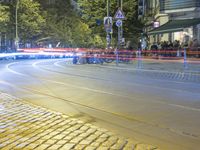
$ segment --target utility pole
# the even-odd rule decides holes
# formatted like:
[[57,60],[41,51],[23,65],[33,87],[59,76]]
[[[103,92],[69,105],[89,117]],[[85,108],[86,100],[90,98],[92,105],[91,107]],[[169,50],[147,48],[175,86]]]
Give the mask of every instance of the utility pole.
[[[108,29],[106,36],[107,42],[107,48],[109,48],[111,43],[111,34],[112,30],[112,24],[111,27],[108,28],[111,28],[111,29]],[[107,18],[111,17],[110,16],[110,0],[107,0]]]
[[16,4],[15,15],[15,23],[16,27],[15,25],[16,30],[15,37],[15,46],[17,52],[19,47],[19,43],[18,30],[18,10],[19,4],[19,0],[16,0]]
[[118,21],[116,21],[116,25],[118,28],[118,38],[117,47],[115,51],[116,55],[116,64],[118,67],[119,57],[119,52],[118,52],[122,43],[123,35],[123,26],[122,28],[123,22],[121,21],[125,19],[125,17],[122,10],[123,8],[123,0],[118,0],[118,9],[115,15],[115,19]]

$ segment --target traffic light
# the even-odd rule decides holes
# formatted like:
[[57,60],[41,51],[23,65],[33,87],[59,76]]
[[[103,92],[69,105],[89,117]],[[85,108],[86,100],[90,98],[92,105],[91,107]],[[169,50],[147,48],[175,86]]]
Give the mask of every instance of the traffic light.
[[141,18],[144,14],[144,0],[138,0],[138,18]]

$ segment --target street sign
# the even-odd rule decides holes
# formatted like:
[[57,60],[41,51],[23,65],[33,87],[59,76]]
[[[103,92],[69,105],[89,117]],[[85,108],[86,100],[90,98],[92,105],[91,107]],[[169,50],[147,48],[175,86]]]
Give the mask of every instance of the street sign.
[[119,19],[124,20],[125,18],[124,12],[120,9],[122,8],[118,8],[117,12],[116,12],[114,17],[115,19]]
[[104,17],[104,24],[105,28],[109,28],[112,27],[112,17]]
[[106,32],[108,33],[112,33],[112,28],[105,28]]
[[122,20],[117,20],[116,22],[116,26],[119,27],[123,26],[122,25]]

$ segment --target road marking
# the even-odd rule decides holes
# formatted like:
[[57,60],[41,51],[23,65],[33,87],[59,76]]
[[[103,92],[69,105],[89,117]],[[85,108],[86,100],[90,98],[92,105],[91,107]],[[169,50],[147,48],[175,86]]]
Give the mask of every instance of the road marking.
[[180,108],[194,111],[199,111],[200,113],[200,109],[196,108],[194,108],[186,106],[174,104],[168,104],[168,105]]
[[54,62],[54,65],[58,67],[64,68],[66,68],[58,63],[63,62],[64,62],[64,60],[62,61],[58,61]]
[[6,69],[10,72],[18,75],[25,76],[26,76],[26,75],[19,72],[15,71],[10,68],[12,65],[15,65],[19,63],[20,62],[12,62],[14,63],[10,63],[6,65]]
[[54,83],[62,85],[66,85],[74,88],[77,88],[86,90],[98,93],[107,94],[117,96],[121,96],[113,93],[100,90],[94,89],[89,88],[81,86],[77,86],[70,84],[65,83],[57,81],[50,80],[46,79],[43,78],[43,80]]
[[[62,61],[58,61],[53,64],[56,66],[62,68],[66,68],[66,66],[61,65],[58,63],[65,62],[65,60],[60,60]],[[80,71],[90,73],[92,73],[92,71],[88,71],[80,69],[78,70]],[[69,69],[74,70],[71,68],[71,67],[67,69]]]
[[[66,85],[72,87],[81,89],[90,91],[99,93],[103,94],[107,94],[115,96],[118,96],[126,98],[130,98],[130,97],[123,95],[116,94],[109,92],[104,91],[96,89],[92,89],[87,87],[79,86],[74,86],[74,85],[61,82],[52,80],[45,79],[43,78],[42,80],[58,84],[62,85]],[[170,106],[176,107],[189,110],[196,111],[200,111],[200,109],[196,108],[189,107],[181,105],[174,104],[170,104],[165,102],[159,101],[151,101],[155,103],[166,104]],[[11,63],[6,66],[7,69],[11,72],[18,75],[24,76],[28,76],[28,75],[20,73],[21,72],[17,72],[11,69],[10,66],[18,64],[18,62],[13,62],[15,63]],[[40,62],[35,62],[31,65],[34,67],[40,69],[40,67],[36,66],[40,63],[45,62],[43,61],[38,61]],[[1,81],[1,83],[5,83],[3,84],[7,83],[3,81],[4,82]],[[182,90],[177,90],[180,91]],[[165,89],[167,89],[166,87]]]

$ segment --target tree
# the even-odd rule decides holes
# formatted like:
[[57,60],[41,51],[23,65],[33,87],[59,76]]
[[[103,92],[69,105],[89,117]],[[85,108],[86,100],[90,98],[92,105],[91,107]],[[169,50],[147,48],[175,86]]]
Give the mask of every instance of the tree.
[[[5,27],[5,33],[7,38],[8,39],[6,40],[10,42],[6,42],[11,44],[7,45],[8,47],[13,48],[14,48],[14,43],[16,36],[15,34],[16,30],[16,26],[18,30],[19,39],[20,43],[24,44],[27,42],[33,42],[42,32],[43,28],[45,25],[45,20],[42,15],[42,11],[40,9],[40,5],[38,2],[31,0],[14,0],[16,1],[4,2],[5,8],[4,10],[7,10],[7,17],[5,18],[9,18],[4,27]],[[17,27],[16,24],[16,16],[18,17],[17,23]],[[17,2],[19,2],[18,4],[18,8],[17,6]],[[16,14],[16,9],[18,13]],[[2,11],[0,11],[0,12],[4,12]]]
[[54,43],[52,44],[56,45],[56,43],[61,43],[62,46],[67,47],[80,47],[89,46],[91,41],[91,39],[90,35],[91,31],[88,27],[88,25],[82,22],[72,6],[71,1],[69,0],[57,0],[56,3],[50,4],[44,1],[41,1],[42,7],[42,9],[46,11],[46,15],[45,16],[47,23],[45,31],[43,36],[49,37],[49,42]]
[[5,32],[7,23],[9,22],[10,18],[9,7],[7,6],[3,6],[5,5],[0,4],[0,32]]
[[[78,5],[80,13],[79,13],[83,21],[83,22],[87,23],[92,31],[93,36],[94,35],[98,35],[99,36],[105,41],[106,34],[103,23],[103,19],[106,15],[107,17],[106,10],[106,0],[81,0],[77,0]],[[129,41],[133,44],[131,46],[132,46],[136,47],[139,34],[140,33],[142,28],[142,24],[137,19],[137,0],[124,0],[123,3],[123,10],[125,14],[126,18],[126,19],[123,23],[123,30],[125,39],[129,39],[125,41]],[[116,10],[117,12],[118,6],[117,1],[112,1],[110,0],[110,17],[114,17]],[[117,28],[114,22],[113,27],[113,36],[116,40],[117,38]],[[99,26],[96,22],[97,18],[101,20],[102,24]]]
[[22,41],[31,41],[37,38],[42,32],[46,22],[45,18],[42,16],[42,12],[40,9],[40,5],[38,2],[27,0],[20,0],[19,4],[18,13],[18,26],[19,36]]
[[105,10],[106,4],[103,0],[94,0],[96,1],[88,0],[77,0],[78,8],[79,8],[78,11],[81,18],[83,22],[87,24],[91,30],[92,43],[95,44],[92,46],[101,47],[105,47],[106,43],[105,36],[106,38],[106,34],[104,30],[103,22],[103,18],[106,14],[106,8]]

